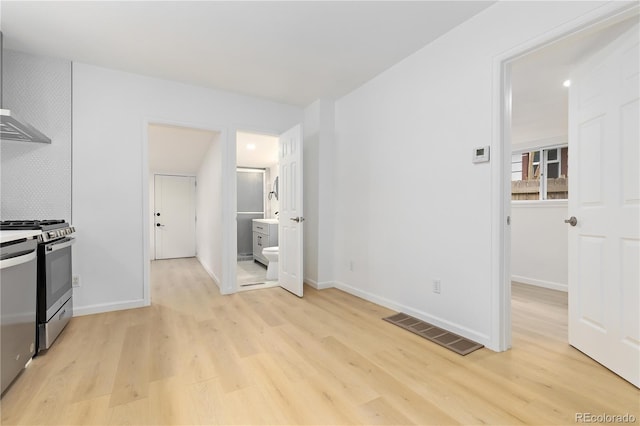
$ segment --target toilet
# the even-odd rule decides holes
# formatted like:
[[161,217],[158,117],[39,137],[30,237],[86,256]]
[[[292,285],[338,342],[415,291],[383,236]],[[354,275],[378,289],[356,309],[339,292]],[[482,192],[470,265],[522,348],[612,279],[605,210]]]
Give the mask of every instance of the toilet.
[[267,258],[268,262],[266,277],[266,280],[273,281],[278,279],[278,270],[279,246],[273,247],[267,247],[262,250],[262,254]]

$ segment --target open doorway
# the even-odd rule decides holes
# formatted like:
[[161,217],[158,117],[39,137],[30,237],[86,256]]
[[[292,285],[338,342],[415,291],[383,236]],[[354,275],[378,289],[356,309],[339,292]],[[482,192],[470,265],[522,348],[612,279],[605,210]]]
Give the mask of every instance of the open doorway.
[[279,169],[278,158],[279,140],[277,136],[240,131],[236,133],[237,219],[237,259],[236,280],[238,290],[248,290],[278,286],[276,251],[274,255],[268,252],[278,250],[279,240],[278,230],[279,200],[278,184],[279,180]]
[[[618,90],[634,77],[637,81],[637,47],[638,15],[635,9],[587,25],[569,35],[505,62],[505,94],[512,94],[505,110],[504,159],[505,182],[510,182],[510,193],[504,193],[512,229],[506,233],[506,268],[515,284],[506,280],[513,308],[507,334],[513,326],[514,345],[528,343],[521,338],[538,340],[536,344],[547,344],[552,338],[564,346],[568,343],[634,383],[635,373],[624,374],[632,370],[609,363],[610,356],[601,351],[592,354],[577,336],[578,323],[590,323],[589,328],[596,334],[621,334],[619,341],[638,338],[632,329],[618,330],[618,321],[597,322],[615,301],[616,287],[637,293],[637,282],[621,276],[616,280],[584,269],[589,247],[594,249],[591,256],[599,266],[591,268],[610,275],[611,267],[604,265],[604,243],[609,237],[615,246],[615,238],[638,240],[631,234],[586,234],[578,229],[589,222],[583,208],[603,210],[610,202],[615,212],[617,201],[605,201],[604,192],[590,188],[612,187],[613,175],[627,176],[629,172],[601,173],[604,157],[614,170],[625,166],[621,152],[629,149],[637,151],[637,113],[620,120],[623,109],[614,104],[637,106],[637,96],[627,99],[628,90]],[[634,313],[619,314],[621,324],[633,321]],[[632,181],[622,177],[613,183],[613,189]],[[636,137],[624,139],[625,129],[635,129]],[[631,351],[628,356],[632,368],[638,353]],[[611,138],[607,128],[623,128]],[[602,283],[608,280],[611,291],[603,293]],[[612,346],[604,350],[611,353],[624,352]],[[581,208],[582,217],[576,220],[572,215]],[[606,221],[615,218],[609,214]]]
[[[217,131],[163,123],[147,123],[148,170],[147,168],[148,194],[146,221],[149,235],[148,244],[149,259],[153,262],[162,259],[195,257],[213,279],[219,284],[217,277],[222,267],[215,263],[222,244],[219,236],[222,225],[221,218],[216,216],[221,197],[219,192],[212,189],[218,187],[221,173],[220,132]],[[151,297],[151,282],[145,289],[145,294]]]
[[568,166],[570,154],[568,142],[570,78],[576,66],[629,29],[637,19],[629,18],[622,21],[603,25],[596,30],[576,33],[514,60],[510,63],[512,100],[510,137],[511,145],[511,271],[512,286],[513,327],[546,338],[567,342],[568,242],[568,225],[564,222],[569,216],[569,181],[572,176]]

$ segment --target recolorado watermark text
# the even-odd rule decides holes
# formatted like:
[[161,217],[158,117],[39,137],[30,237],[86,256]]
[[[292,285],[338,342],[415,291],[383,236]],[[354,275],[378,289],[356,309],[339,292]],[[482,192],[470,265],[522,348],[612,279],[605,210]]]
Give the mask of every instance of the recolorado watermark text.
[[581,413],[575,413],[575,423],[609,423],[613,424],[618,423],[636,423],[637,419],[634,415],[628,413],[624,414],[596,414],[585,412]]

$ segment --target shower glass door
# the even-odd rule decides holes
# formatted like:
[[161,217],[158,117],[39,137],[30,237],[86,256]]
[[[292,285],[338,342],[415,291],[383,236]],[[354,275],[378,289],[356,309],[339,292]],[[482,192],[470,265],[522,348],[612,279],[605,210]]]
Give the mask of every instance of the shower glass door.
[[253,259],[253,242],[252,219],[261,219],[265,217],[265,199],[264,195],[265,181],[265,169],[260,169],[237,168],[237,238],[238,260],[249,260]]

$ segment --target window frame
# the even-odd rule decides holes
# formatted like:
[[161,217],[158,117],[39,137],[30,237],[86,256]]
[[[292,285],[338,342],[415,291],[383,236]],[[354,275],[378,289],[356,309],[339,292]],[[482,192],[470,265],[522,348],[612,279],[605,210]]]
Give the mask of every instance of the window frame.
[[[558,175],[562,176],[562,149],[566,147],[568,153],[568,143],[563,143],[544,146],[536,146],[529,148],[525,148],[512,150],[512,158],[517,155],[522,157],[522,154],[528,153],[539,152],[539,157],[540,161],[534,163],[532,160],[532,165],[541,164],[541,170],[539,179],[539,198],[536,200],[510,200],[513,202],[521,203],[544,202],[565,202],[569,199],[549,199],[547,193],[548,187],[547,180],[549,159],[548,161],[548,152],[555,149],[557,153],[557,160],[551,160],[551,163],[558,164]],[[512,182],[513,180],[513,161],[512,163]],[[521,164],[520,170],[522,170],[522,162]]]

